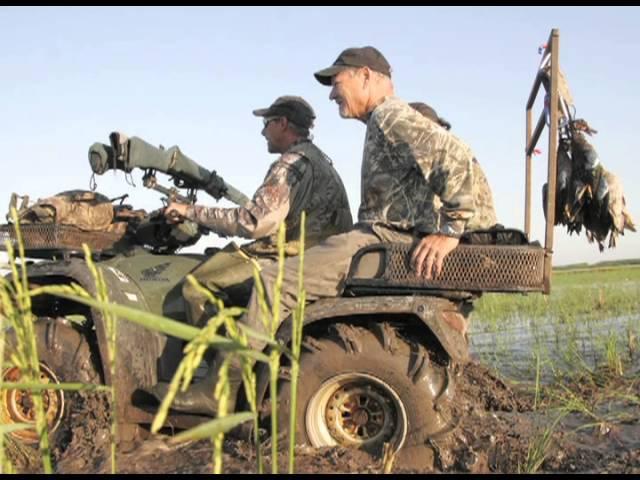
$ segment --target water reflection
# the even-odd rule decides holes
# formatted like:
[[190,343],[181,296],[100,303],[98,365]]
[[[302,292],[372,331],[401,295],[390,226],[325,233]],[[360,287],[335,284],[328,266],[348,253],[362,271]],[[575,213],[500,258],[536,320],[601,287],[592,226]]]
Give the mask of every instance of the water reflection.
[[514,380],[533,381],[536,375],[536,365],[539,365],[542,379],[548,381],[552,379],[554,374],[594,368],[607,362],[607,355],[617,355],[624,361],[631,360],[631,369],[640,370],[638,343],[640,336],[640,313],[636,314],[602,319],[575,318],[570,321],[564,321],[559,318],[533,319],[513,317],[505,321],[495,322],[487,322],[480,318],[472,317],[470,333],[470,348],[473,356],[499,370],[502,375]]

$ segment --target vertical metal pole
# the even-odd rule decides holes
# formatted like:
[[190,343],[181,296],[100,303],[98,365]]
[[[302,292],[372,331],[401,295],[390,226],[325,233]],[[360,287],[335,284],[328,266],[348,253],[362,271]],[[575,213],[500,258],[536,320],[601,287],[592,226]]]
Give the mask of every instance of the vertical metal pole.
[[532,125],[532,111],[530,107],[526,111],[526,148],[525,152],[526,156],[525,187],[525,208],[524,231],[528,238],[530,238],[531,232],[531,190],[532,174],[531,170],[532,166],[532,156],[529,147],[531,141]]
[[550,36],[551,60],[550,103],[549,107],[550,113],[548,165],[547,218],[546,224],[545,241],[544,284],[544,293],[550,293],[551,284],[554,231],[557,167],[558,127],[558,101],[559,97],[558,93],[559,65],[559,29],[553,29]]

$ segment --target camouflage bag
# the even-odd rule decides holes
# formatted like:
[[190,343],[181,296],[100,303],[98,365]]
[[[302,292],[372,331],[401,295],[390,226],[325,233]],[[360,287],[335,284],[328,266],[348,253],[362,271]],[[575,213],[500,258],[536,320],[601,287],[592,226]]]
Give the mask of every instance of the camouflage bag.
[[[278,258],[278,249],[276,240],[270,237],[256,240],[252,242],[242,245],[241,249],[247,253],[253,255],[260,257],[271,257]],[[285,242],[284,247],[284,254],[288,257],[300,255],[300,241],[295,240]]]
[[23,205],[18,212],[18,217],[21,224],[51,224],[70,225],[85,231],[110,231],[114,217],[114,209],[110,200],[105,196],[95,192],[79,190],[73,190],[60,193],[51,197],[40,199],[30,207]]

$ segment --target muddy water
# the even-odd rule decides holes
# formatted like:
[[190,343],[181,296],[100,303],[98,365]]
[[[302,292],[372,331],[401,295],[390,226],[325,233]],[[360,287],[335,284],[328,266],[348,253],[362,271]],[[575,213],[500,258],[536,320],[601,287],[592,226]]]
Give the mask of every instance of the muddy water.
[[521,381],[534,381],[538,364],[543,381],[549,381],[554,374],[563,374],[579,368],[592,370],[607,361],[607,343],[615,337],[615,350],[623,361],[629,361],[627,367],[634,371],[640,371],[640,356],[637,350],[640,333],[640,314],[594,320],[579,318],[566,323],[557,318],[543,319],[512,318],[497,325],[478,319],[473,319],[470,330],[470,347],[473,356],[496,369],[506,378]]
[[[487,446],[488,470],[505,472],[521,471],[526,464],[528,449],[540,439],[545,430],[552,429],[544,460],[536,471],[545,472],[615,473],[640,473],[640,357],[639,353],[640,313],[596,320],[583,318],[563,322],[555,318],[543,320],[522,318],[513,318],[498,325],[475,320],[470,331],[471,354],[484,365],[493,367],[503,378],[523,382],[521,386],[531,385],[536,377],[536,366],[538,364],[542,382],[561,395],[540,408],[522,408],[511,420],[508,414],[495,412],[490,423],[484,415],[481,424],[503,436],[510,452],[521,451],[504,464],[491,465],[492,448]],[[608,353],[621,360],[623,375],[594,375],[598,368],[607,365]],[[563,410],[562,396],[579,400],[577,406],[569,412]],[[466,422],[472,426],[477,420],[470,416]],[[530,393],[520,397],[531,399]]]

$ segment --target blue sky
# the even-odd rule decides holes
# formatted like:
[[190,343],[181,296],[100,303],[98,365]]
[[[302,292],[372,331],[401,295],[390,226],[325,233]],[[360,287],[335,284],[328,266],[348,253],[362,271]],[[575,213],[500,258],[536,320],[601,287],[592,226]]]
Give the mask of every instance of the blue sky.
[[[74,188],[88,188],[90,174],[86,150],[95,141],[106,142],[109,131],[119,130],[165,146],[179,145],[184,153],[207,167],[218,171],[227,181],[251,196],[275,157],[267,153],[260,120],[251,114],[252,109],[267,106],[279,95],[292,94],[304,96],[316,110],[315,142],[332,157],[347,187],[354,215],[360,199],[360,167],[365,125],[338,117],[336,105],[328,100],[329,90],[315,81],[311,73],[332,63],[340,51],[349,46],[375,45],[392,64],[397,95],[408,101],[426,101],[452,123],[454,132],[472,147],[493,188],[499,220],[505,225],[523,228],[525,103],[540,59],[537,48],[546,41],[552,28],[560,29],[560,61],[572,90],[578,114],[600,132],[592,140],[606,168],[622,177],[630,212],[640,222],[640,195],[636,186],[638,90],[639,84],[640,8],[570,8],[548,7],[526,8],[345,7],[123,8],[0,8],[0,138],[3,172],[0,188],[0,210],[5,211],[11,191],[37,198]],[[602,253],[582,235],[570,237],[556,227],[555,265],[640,257],[640,236],[631,232],[620,238],[618,248]],[[127,185],[122,175],[109,174],[98,178],[98,191],[112,197],[128,192],[134,205],[150,210],[160,207],[160,195],[143,188],[137,172],[135,188]],[[540,193],[547,155],[546,135],[535,163],[533,238],[544,240]],[[224,243],[211,236],[197,246]],[[201,194],[201,203],[216,203]]]

